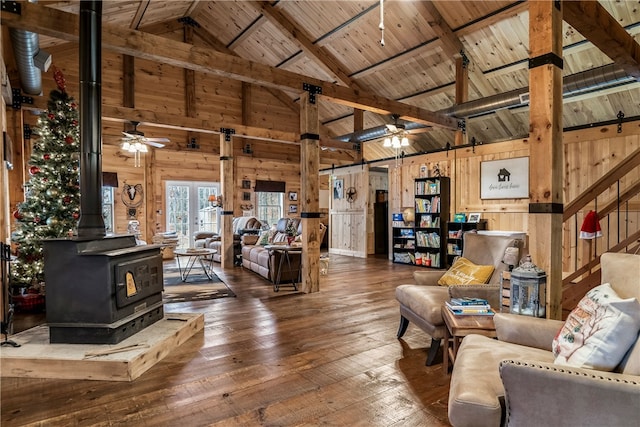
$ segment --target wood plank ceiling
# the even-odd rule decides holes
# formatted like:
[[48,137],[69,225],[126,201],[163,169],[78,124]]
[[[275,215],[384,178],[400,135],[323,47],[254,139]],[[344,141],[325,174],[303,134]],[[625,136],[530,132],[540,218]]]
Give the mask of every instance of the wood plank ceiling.
[[[103,7],[103,22],[161,35],[174,31],[182,31],[182,24],[176,25],[178,18],[189,17],[201,27],[199,44],[265,65],[349,87],[436,112],[443,112],[454,104],[456,59],[462,49],[469,62],[469,101],[528,87],[528,3],[520,1],[384,1],[384,47],[380,42],[380,3],[376,1],[290,1],[264,2],[250,1],[144,0],[140,1],[105,1]],[[640,84],[633,80],[617,86],[565,98],[563,120],[565,128],[615,120],[619,110],[628,118],[640,115]],[[508,109],[487,112],[466,120],[466,141],[489,142],[526,136],[529,124],[527,105],[516,105]],[[564,77],[614,63],[609,58],[565,21],[563,31]],[[324,132],[334,136],[349,134],[354,130],[353,108],[324,101],[320,106],[320,118]],[[598,1],[637,42],[640,31],[640,5],[635,1]],[[454,133],[448,129],[433,127],[411,135],[411,145],[404,150],[406,154],[437,150],[454,143]],[[395,156],[394,150],[383,148],[380,139],[362,143],[363,158],[371,160]],[[365,111],[364,129],[373,128],[392,122],[392,118]],[[48,6],[78,14],[79,2],[72,1],[42,2]],[[52,37],[40,36],[41,49],[62,49],[67,42]],[[293,103],[297,102],[297,93],[281,92],[277,96]]]

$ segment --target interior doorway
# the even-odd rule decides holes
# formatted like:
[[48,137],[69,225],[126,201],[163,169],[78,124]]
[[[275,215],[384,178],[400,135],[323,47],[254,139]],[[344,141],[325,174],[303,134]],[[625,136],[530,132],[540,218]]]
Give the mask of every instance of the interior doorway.
[[194,233],[198,231],[205,231],[218,232],[220,221],[220,209],[213,206],[209,200],[210,196],[218,197],[220,190],[220,184],[215,182],[185,181],[167,181],[165,188],[166,212],[166,231],[176,231],[178,238],[178,248],[188,248],[194,246]]

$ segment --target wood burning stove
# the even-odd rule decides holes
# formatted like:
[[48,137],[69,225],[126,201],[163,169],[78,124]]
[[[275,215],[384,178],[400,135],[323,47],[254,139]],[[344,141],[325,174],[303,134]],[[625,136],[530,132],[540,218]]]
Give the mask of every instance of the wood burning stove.
[[137,245],[133,235],[107,237],[102,216],[101,125],[101,1],[81,1],[80,8],[79,42],[80,72],[80,131],[81,153],[80,158],[81,212],[76,238],[46,240],[44,246],[47,321],[50,326],[50,343],[115,344],[163,318],[162,292],[163,288],[161,245]]
[[163,317],[162,291],[163,287],[162,257],[159,245],[136,245],[134,235],[122,235],[97,239],[52,239],[44,242],[47,323],[50,328],[50,343],[93,344],[112,344],[117,343],[159,320]]

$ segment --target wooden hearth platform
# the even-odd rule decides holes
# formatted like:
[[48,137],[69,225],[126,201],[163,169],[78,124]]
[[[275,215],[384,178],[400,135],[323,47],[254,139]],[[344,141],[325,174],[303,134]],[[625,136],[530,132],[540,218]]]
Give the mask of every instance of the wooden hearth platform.
[[111,345],[76,344],[49,344],[49,330],[46,325],[38,326],[9,337],[22,346],[17,348],[6,346],[0,347],[0,372],[2,377],[14,377],[124,381],[132,381],[148,370],[172,351],[204,328],[204,314],[166,313],[164,318],[117,344]]

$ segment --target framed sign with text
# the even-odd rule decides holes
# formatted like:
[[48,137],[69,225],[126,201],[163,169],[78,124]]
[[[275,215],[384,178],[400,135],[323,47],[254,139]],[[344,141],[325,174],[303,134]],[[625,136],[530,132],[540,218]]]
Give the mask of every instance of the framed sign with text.
[[508,199],[529,198],[529,157],[521,157],[510,159],[487,161],[481,162],[480,175],[480,199]]

